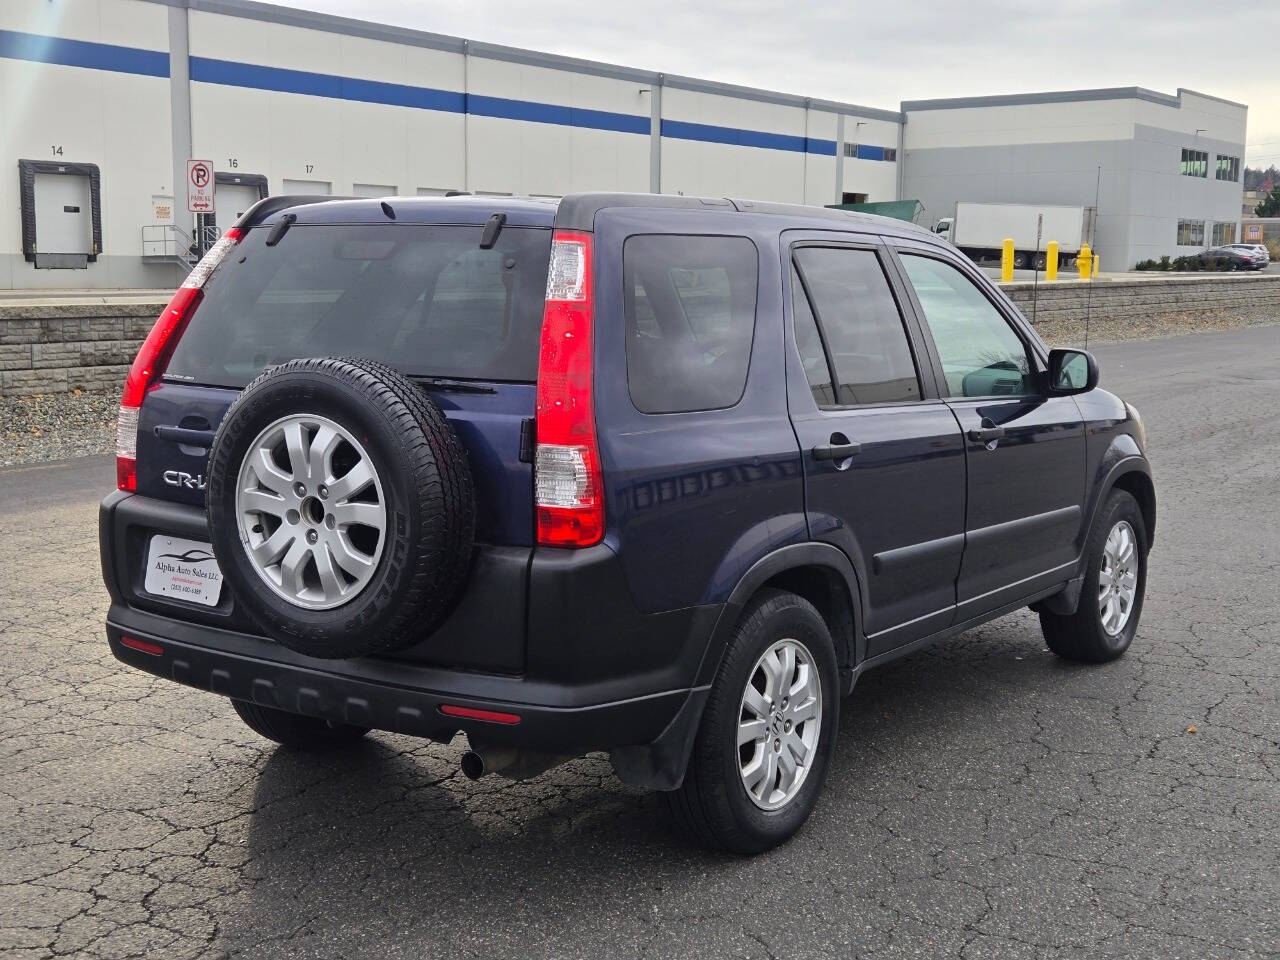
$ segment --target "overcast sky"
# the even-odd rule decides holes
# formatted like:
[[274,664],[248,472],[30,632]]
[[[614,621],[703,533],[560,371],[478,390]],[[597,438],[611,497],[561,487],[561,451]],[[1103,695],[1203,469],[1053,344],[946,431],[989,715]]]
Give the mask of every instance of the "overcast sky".
[[1055,3],[1014,0],[727,0],[715,4],[690,0],[603,0],[274,0],[290,6],[647,69],[892,109],[910,99],[1136,85],[1172,94],[1181,86],[1249,105],[1246,161],[1254,167],[1280,163],[1280,0],[1059,0]]

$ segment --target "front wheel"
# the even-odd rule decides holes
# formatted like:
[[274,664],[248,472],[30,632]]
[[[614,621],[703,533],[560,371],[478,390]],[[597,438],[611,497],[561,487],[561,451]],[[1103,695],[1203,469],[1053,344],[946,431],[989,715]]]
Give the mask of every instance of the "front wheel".
[[1111,661],[1123,655],[1133,641],[1142,609],[1146,580],[1148,543],[1145,523],[1137,501],[1126,491],[1114,490],[1103,505],[1088,539],[1085,577],[1078,606],[1073,614],[1063,615],[1042,611],[1040,615],[1042,629],[1047,645],[1055,654],[1066,659],[1096,663]]
[[831,757],[839,710],[837,663],[831,636],[823,618],[809,602],[794,594],[767,589],[749,605],[727,649],[707,702],[682,787],[664,795],[670,814],[683,831],[705,847],[743,854],[760,853],[785,841],[804,824],[816,803]]

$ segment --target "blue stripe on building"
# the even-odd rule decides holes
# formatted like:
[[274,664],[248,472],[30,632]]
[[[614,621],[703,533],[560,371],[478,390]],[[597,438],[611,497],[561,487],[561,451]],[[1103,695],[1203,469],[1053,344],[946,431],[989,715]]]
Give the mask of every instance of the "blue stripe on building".
[[274,67],[262,66],[195,56],[189,58],[191,80],[222,85],[431,110],[459,113],[464,111],[465,102],[462,94],[446,90],[374,81]]
[[[607,131],[649,135],[651,117],[481,95],[236,62],[197,56],[190,56],[190,79],[214,84],[387,105]],[[0,30],[0,57],[160,77],[169,77],[169,55],[163,52]],[[828,156],[837,155],[836,141],[666,119],[661,122],[662,137]],[[884,148],[861,145],[857,148],[858,159],[884,160]]]
[[661,125],[662,136],[669,138],[754,147],[796,152],[805,152],[819,155],[836,156],[835,141],[704,124],[664,119]]
[[561,125],[626,133],[646,134],[650,133],[650,117],[634,115],[471,94],[467,96],[467,112],[473,115]]
[[170,76],[168,52],[155,51],[6,30],[0,30],[0,58],[5,58],[165,78]]

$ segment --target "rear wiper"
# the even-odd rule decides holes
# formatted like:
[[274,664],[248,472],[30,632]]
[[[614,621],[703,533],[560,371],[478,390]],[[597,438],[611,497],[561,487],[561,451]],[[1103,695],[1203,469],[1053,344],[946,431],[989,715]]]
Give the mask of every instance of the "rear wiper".
[[482,394],[493,394],[497,392],[493,387],[473,382],[438,377],[414,375],[409,378],[414,382],[435,389],[450,392]]
[[293,213],[287,213],[277,222],[270,232],[265,242],[265,246],[272,247],[278,244],[284,235],[296,220],[297,216]]
[[506,213],[493,213],[484,226],[480,243],[480,249],[492,249],[496,243],[506,219]]

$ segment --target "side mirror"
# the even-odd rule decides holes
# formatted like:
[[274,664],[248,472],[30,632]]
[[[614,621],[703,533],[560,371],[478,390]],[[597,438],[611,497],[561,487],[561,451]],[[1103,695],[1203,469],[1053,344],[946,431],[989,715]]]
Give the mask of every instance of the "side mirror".
[[1096,359],[1087,351],[1057,348],[1050,351],[1048,365],[1049,392],[1056,395],[1066,395],[1083,393],[1095,388],[1099,381],[1099,369]]

